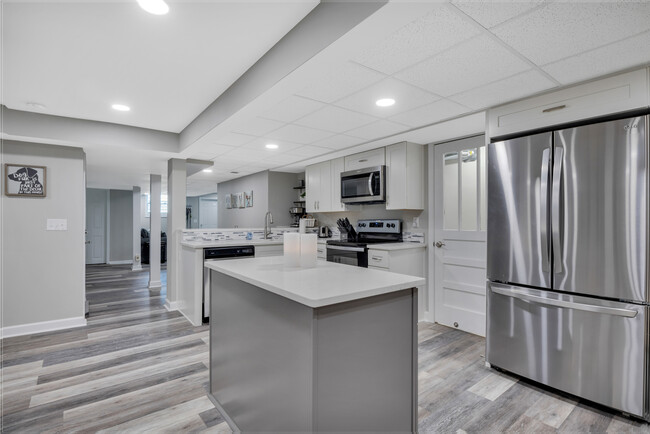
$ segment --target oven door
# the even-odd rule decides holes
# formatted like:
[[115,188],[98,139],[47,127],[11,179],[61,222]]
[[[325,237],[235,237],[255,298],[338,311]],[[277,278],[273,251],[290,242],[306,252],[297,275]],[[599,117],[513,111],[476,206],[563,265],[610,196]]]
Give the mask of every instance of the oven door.
[[341,203],[380,203],[385,202],[385,166],[379,166],[368,168],[345,172],[341,173]]
[[327,245],[327,261],[356,266],[367,268],[368,266],[368,251],[367,247],[340,246],[336,245]]

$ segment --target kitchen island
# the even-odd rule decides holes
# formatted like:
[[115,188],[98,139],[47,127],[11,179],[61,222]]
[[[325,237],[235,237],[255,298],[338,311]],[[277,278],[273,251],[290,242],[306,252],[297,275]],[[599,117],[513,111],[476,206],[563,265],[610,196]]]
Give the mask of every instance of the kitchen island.
[[423,278],[349,266],[319,260],[315,268],[307,269],[283,267],[283,257],[265,257],[206,263],[211,273],[210,374],[210,398],[234,430],[277,432],[355,431],[378,432],[414,432],[417,427],[417,287],[424,284]]

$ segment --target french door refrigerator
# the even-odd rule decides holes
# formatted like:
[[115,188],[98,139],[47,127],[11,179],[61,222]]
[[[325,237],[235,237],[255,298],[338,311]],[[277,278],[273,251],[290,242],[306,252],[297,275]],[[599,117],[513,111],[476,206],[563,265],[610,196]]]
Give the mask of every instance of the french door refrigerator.
[[647,277],[648,241],[648,117],[641,116],[586,125],[490,143],[488,147],[488,260],[486,360],[489,364],[598,403],[647,419],[649,414],[648,389],[648,311],[649,303]]

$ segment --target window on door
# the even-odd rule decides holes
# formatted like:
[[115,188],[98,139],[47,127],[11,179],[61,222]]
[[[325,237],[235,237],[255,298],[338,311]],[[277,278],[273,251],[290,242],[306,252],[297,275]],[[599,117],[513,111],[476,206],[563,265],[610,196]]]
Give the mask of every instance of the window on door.
[[445,230],[476,231],[485,231],[487,226],[487,210],[485,194],[486,190],[485,145],[477,148],[470,148],[459,151],[445,153],[443,157],[443,226]]

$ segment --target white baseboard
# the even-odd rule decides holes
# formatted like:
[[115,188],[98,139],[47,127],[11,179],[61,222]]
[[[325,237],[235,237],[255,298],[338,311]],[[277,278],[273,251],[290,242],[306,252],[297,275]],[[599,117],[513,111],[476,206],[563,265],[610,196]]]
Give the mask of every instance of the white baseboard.
[[0,329],[0,338],[6,338],[25,335],[40,333],[59,330],[86,326],[88,321],[83,317],[74,317],[76,318],[71,318],[34,323],[5,327]]
[[179,310],[179,302],[170,302],[169,300],[165,300],[165,302],[164,307],[169,311],[174,311]]
[[132,270],[133,271],[141,271],[142,269],[142,267],[140,263],[133,263]]
[[131,264],[134,262],[131,260],[121,260],[117,261],[107,261],[107,264],[110,265],[122,265]]

